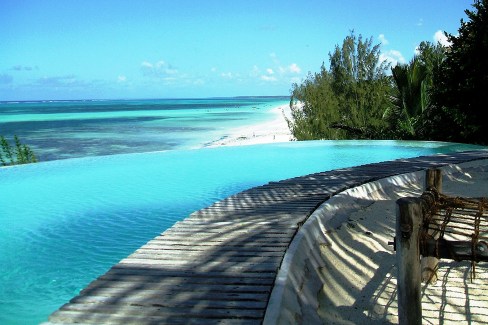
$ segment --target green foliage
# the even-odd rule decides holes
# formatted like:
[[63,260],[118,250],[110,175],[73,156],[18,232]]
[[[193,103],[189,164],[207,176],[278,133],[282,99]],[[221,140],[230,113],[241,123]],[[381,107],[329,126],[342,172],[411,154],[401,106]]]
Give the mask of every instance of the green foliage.
[[338,101],[332,90],[331,83],[331,77],[323,65],[320,72],[315,74],[309,74],[306,80],[301,85],[293,84],[293,93],[290,104],[291,110],[292,120],[287,120],[290,129],[293,135],[299,140],[326,139],[344,139],[346,135],[341,130],[329,128],[327,121],[335,121],[339,119]]
[[392,102],[393,106],[386,110],[384,117],[389,123],[392,133],[396,138],[405,139],[418,139],[423,137],[425,123],[424,121],[428,116],[428,112],[431,107],[431,92],[433,85],[433,73],[439,69],[445,57],[445,48],[439,44],[435,45],[427,42],[422,42],[418,49],[418,54],[407,64],[399,64],[392,68],[392,75],[394,83],[396,87]]
[[288,122],[291,131],[298,140],[321,139],[345,139],[376,138],[382,136],[382,132],[387,126],[382,117],[384,112],[390,104],[389,97],[391,89],[390,78],[386,76],[387,64],[379,61],[380,52],[379,45],[372,45],[372,38],[364,40],[360,34],[358,38],[353,32],[343,40],[342,47],[336,46],[333,52],[329,53],[330,65],[329,71],[322,65],[320,72],[315,74],[310,74],[302,84],[292,86],[292,93],[290,106],[292,110],[292,118]]
[[451,141],[484,144],[488,144],[487,119],[485,118],[486,104],[488,100],[488,45],[488,0],[478,0],[473,5],[474,10],[465,10],[469,20],[466,22],[462,20],[457,36],[446,34],[448,40],[451,44],[446,54],[446,58],[439,71],[434,74],[434,80],[433,99],[435,110],[431,115],[435,123],[443,127],[433,129],[429,136],[433,138]]
[[14,146],[10,145],[8,141],[2,136],[0,136],[0,165],[3,166],[32,163],[37,162],[37,159],[32,150],[26,145],[21,143],[17,136],[14,136]]
[[293,84],[290,105],[293,114],[288,122],[291,131],[298,140],[321,139],[379,139],[384,138],[449,141],[488,145],[488,122],[484,115],[488,101],[488,9],[488,0],[476,0],[473,6],[474,10],[466,10],[469,22],[462,21],[458,36],[446,34],[451,45],[447,47],[423,41],[419,46],[417,55],[407,64],[398,65],[391,69],[391,77],[386,76],[387,64],[379,61],[380,54],[379,45],[373,45],[371,38],[356,37],[353,32],[344,39],[342,46],[336,46],[333,52],[329,54],[330,66],[328,71],[323,64],[319,73],[310,74],[302,84]]

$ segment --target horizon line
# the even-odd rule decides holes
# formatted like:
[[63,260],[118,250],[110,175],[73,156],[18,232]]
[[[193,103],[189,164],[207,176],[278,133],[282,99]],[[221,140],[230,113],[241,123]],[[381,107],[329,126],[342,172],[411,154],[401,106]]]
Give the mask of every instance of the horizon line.
[[0,100],[0,103],[16,103],[39,102],[63,102],[86,101],[118,101],[141,100],[183,100],[196,99],[194,100],[203,99],[215,99],[238,98],[263,98],[286,97],[290,97],[290,95],[240,95],[236,96],[221,96],[199,97],[159,97],[161,98],[153,97],[149,97],[145,98],[141,97],[127,98],[102,98],[68,99],[36,99],[14,100]]

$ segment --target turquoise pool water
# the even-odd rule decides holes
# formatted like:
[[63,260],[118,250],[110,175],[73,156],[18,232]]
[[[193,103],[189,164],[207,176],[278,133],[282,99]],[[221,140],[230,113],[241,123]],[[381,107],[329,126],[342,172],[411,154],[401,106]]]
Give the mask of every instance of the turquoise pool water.
[[265,145],[200,149],[60,160],[0,169],[0,324],[37,324],[79,292],[84,286],[145,243],[194,211],[242,190],[269,182],[306,174],[374,162],[410,157],[484,148],[458,144],[429,142],[366,141],[312,141]]

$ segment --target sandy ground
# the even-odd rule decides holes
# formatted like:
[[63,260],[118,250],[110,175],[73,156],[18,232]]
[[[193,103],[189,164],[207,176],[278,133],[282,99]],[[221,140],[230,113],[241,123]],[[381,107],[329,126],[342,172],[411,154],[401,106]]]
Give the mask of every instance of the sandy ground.
[[[395,235],[396,201],[401,196],[419,196],[423,189],[419,187],[406,187],[392,195],[381,197],[369,198],[369,203],[349,216],[346,222],[327,231],[325,235],[329,244],[320,246],[320,253],[326,262],[318,271],[323,285],[318,294],[318,313],[324,324],[398,324],[397,309],[395,252],[389,244]],[[436,284],[422,284],[422,305],[423,315],[422,324],[488,324],[488,263],[482,261],[476,265],[476,278],[472,280],[471,262],[457,262],[450,260],[441,260]],[[443,178],[443,193],[451,196],[472,197],[488,197],[488,159],[477,162],[467,163],[454,174]]]
[[207,144],[208,147],[213,147],[226,145],[229,146],[250,145],[255,144],[274,143],[285,142],[295,140],[289,130],[287,123],[284,116],[290,116],[290,109],[288,105],[284,105],[279,107],[274,108],[273,111],[276,117],[272,121],[239,128],[233,129],[228,137]]

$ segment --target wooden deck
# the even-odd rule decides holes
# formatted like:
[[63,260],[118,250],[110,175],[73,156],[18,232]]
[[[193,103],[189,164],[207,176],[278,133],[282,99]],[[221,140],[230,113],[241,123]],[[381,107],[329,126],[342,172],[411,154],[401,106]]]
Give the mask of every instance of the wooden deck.
[[253,188],[227,198],[192,214],[143,246],[111,268],[107,273],[99,277],[69,302],[53,313],[46,324],[201,324],[262,324],[276,275],[286,250],[299,228],[316,208],[330,197],[349,188],[390,176],[422,170],[429,168],[488,158],[488,151],[468,151],[460,153],[404,159],[330,171],[298,177]]

